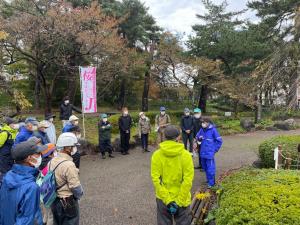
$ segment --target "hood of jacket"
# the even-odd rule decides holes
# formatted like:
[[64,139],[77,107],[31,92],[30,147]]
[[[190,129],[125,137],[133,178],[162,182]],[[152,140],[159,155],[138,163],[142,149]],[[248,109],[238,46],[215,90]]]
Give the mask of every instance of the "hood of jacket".
[[184,150],[184,148],[183,144],[173,141],[165,141],[160,144],[160,149],[163,155],[165,155],[167,157],[175,157],[181,155]]
[[15,189],[23,185],[31,182],[35,182],[36,178],[36,177],[38,174],[38,170],[32,167],[22,165],[18,164],[14,164],[12,168],[6,175],[4,178],[3,183],[7,183],[6,184],[9,189]]
[[19,131],[19,133],[26,134],[33,134],[33,132],[29,130],[24,126],[22,126]]
[[209,130],[215,128],[215,125],[213,124],[208,124],[210,125],[206,128],[202,128],[205,130]]

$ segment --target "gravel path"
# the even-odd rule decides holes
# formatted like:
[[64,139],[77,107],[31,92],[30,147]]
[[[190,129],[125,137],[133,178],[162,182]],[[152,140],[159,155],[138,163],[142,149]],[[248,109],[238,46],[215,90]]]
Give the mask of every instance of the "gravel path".
[[[80,174],[82,184],[85,191],[85,195],[80,203],[81,213],[81,225],[156,225],[156,208],[155,197],[150,177],[150,165],[151,153],[143,153],[138,147],[128,156],[123,156],[116,153],[116,158],[103,160],[98,156],[87,156],[82,158],[82,162]],[[219,174],[229,169],[251,164],[257,159],[257,148],[260,142],[271,137],[282,134],[299,134],[300,130],[285,132],[258,132],[224,137],[224,144],[221,150],[217,155],[217,173]],[[204,176],[202,172],[195,171],[194,190],[204,184]]]

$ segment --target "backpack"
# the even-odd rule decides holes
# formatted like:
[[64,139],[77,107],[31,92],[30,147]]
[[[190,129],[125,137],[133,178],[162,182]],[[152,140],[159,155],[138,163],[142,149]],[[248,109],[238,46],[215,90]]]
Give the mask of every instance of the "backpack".
[[9,131],[5,130],[1,130],[0,128],[0,133],[4,133],[3,132],[7,133],[7,138],[5,142],[4,142],[2,147],[1,148],[7,143],[11,144],[12,145],[13,144],[12,135]]
[[[58,187],[57,187],[55,175],[55,171],[58,167],[59,165],[68,160],[65,160],[61,162],[52,170],[49,169],[48,173],[42,178],[41,186],[40,187],[40,191],[42,202],[44,203],[45,207],[50,208],[54,201],[56,200],[57,196],[57,190],[58,190],[64,186],[66,185],[66,183]],[[49,167],[50,169],[50,166],[51,162],[50,162]]]

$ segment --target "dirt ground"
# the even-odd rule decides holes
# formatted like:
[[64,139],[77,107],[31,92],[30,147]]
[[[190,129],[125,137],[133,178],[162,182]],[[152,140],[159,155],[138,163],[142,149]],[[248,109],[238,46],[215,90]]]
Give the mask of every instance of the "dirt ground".
[[[112,159],[100,159],[99,155],[83,157],[80,172],[81,181],[84,188],[85,194],[80,202],[81,214],[81,225],[156,225],[156,209],[155,196],[150,176],[150,165],[151,153],[143,153],[139,147],[130,152],[130,156],[123,156],[117,153],[115,154],[116,158]],[[264,140],[271,137],[282,134],[300,134],[300,130],[285,132],[270,132],[264,131],[223,137],[224,143],[222,148],[216,157],[217,169],[217,175],[219,175],[227,170],[245,165],[250,165],[258,158],[257,153],[258,145]],[[193,191],[204,185],[205,181],[203,172],[195,171],[195,177],[193,185]],[[198,158],[196,156],[194,159],[196,166]]]

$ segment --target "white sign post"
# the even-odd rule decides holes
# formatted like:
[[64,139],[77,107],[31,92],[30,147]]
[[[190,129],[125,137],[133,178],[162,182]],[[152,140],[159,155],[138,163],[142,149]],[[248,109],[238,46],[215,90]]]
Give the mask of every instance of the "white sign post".
[[275,166],[276,171],[278,168],[278,162],[279,150],[277,146],[274,150],[274,154]]

